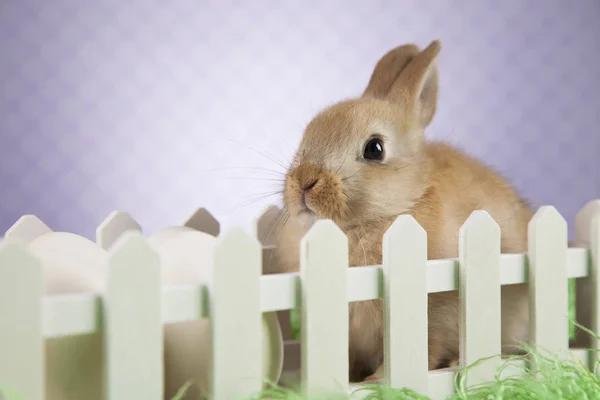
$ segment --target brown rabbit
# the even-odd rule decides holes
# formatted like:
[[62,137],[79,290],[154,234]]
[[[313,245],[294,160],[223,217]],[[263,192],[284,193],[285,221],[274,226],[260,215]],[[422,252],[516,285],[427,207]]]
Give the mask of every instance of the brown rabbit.
[[[284,188],[284,216],[278,239],[278,272],[296,272],[299,268],[299,244],[302,237],[318,218],[333,220],[348,236],[350,267],[382,264],[382,235],[400,214],[413,215],[428,234],[428,259],[457,258],[459,228],[475,209],[487,210],[501,227],[503,253],[521,252],[527,249],[527,226],[533,212],[503,178],[481,163],[447,144],[424,141],[424,131],[436,113],[438,90],[437,68],[435,61],[442,44],[435,40],[423,52],[413,45],[400,46],[387,53],[378,63],[362,97],[343,101],[320,112],[308,125],[286,178]],[[350,303],[350,381],[361,381],[377,370],[377,378],[381,374],[383,359],[383,300]],[[444,367],[459,358],[458,292],[429,294],[429,369]],[[508,353],[528,338],[528,301],[526,285],[511,285],[502,288],[502,338],[503,352]]]

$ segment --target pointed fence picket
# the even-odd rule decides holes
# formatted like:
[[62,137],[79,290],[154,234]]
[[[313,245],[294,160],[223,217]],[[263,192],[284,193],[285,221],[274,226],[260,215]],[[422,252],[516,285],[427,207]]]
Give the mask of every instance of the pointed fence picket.
[[[283,211],[277,206],[272,205],[265,208],[254,221],[253,227],[254,233],[261,244],[263,249],[262,270],[262,275],[268,275],[273,274],[277,260],[275,255],[276,237],[282,221]],[[293,339],[293,335],[291,321],[291,310],[281,310],[276,313],[280,326],[282,338],[284,342],[284,359],[282,369],[282,381],[285,381],[292,374],[292,379],[296,379],[301,359],[300,341]],[[277,281],[276,275],[271,275],[268,279],[261,282],[261,294],[263,299],[269,298],[269,293],[274,293],[268,291],[269,285]]]
[[114,211],[96,228],[96,242],[103,250],[109,250],[124,233],[132,231],[141,233],[142,231],[141,226],[127,213],[120,211]]
[[103,314],[104,318],[107,396],[109,400],[132,399],[161,400],[163,395],[162,332],[160,262],[158,256],[150,247],[140,233],[128,232],[119,238],[110,251],[108,263],[109,267]]
[[43,279],[42,269],[40,261],[19,244],[5,244],[0,249],[0,398],[9,400],[11,392],[15,392],[22,398],[30,400],[44,400],[44,352],[42,330],[42,311]]
[[[589,304],[592,304],[592,315],[590,329],[596,333],[600,333],[600,214],[593,217],[590,235],[590,249],[591,253],[590,272],[590,284],[592,288],[592,295]],[[600,348],[600,338],[596,336],[597,337],[591,337],[591,344],[590,348],[597,351],[590,352],[591,360],[590,364],[595,365],[600,359],[598,352]]]
[[567,265],[567,249],[568,235],[566,222],[553,206],[541,206],[535,214],[529,224],[528,241],[529,268],[528,272],[530,299],[530,344],[541,351],[560,355],[569,348],[568,327],[568,285],[566,263]]
[[349,323],[347,289],[348,257],[348,241],[344,233],[330,220],[320,220],[315,223],[301,241],[300,261],[301,303],[302,381],[306,395],[345,394],[349,391],[348,380],[349,362],[348,355],[348,329]]
[[[600,289],[600,278],[597,274],[599,252],[594,253],[599,249],[595,247],[592,238],[594,229],[594,225],[593,221],[600,216],[600,200],[595,200],[587,203],[577,214],[575,218],[574,237],[574,245],[591,249],[590,275],[588,279],[576,279],[575,305],[577,322],[583,326],[596,332],[600,332],[600,324],[600,318],[595,317],[600,313],[600,308],[596,307],[599,303],[596,297]],[[600,347],[591,347],[599,345],[596,340],[583,330],[575,327],[575,346],[582,348],[592,348],[600,350]],[[591,353],[593,359],[597,359],[598,353]],[[594,323],[594,318],[599,321]]]
[[228,400],[249,397],[259,392],[262,387],[262,324],[260,300],[260,278],[262,262],[262,250],[258,240],[239,229],[232,229],[220,238],[214,252],[214,263],[212,271],[212,280],[209,288],[212,347],[213,351],[212,380],[212,400]]
[[52,232],[52,231],[47,225],[34,215],[24,215],[15,222],[12,227],[7,230],[4,236],[3,243],[16,243],[25,244],[44,234]]
[[383,276],[385,321],[384,344],[384,361],[385,383],[393,387],[406,387],[423,394],[428,394],[428,354],[427,297],[427,237],[425,231],[412,216],[399,216],[383,236]]
[[186,219],[183,226],[197,230],[211,235],[217,237],[220,233],[220,224],[212,214],[205,208],[199,208]]
[[[470,366],[480,359],[500,354],[501,350],[501,300],[500,267],[501,240],[499,227],[487,211],[474,211],[459,230],[459,274],[460,322],[460,366],[464,368]],[[493,379],[500,363],[499,359],[494,358],[469,368],[466,381],[469,385],[482,383]]]

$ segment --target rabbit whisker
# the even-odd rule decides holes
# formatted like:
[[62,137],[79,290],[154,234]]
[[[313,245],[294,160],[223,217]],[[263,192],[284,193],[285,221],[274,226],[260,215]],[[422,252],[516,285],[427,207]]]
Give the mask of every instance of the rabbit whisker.
[[204,171],[207,172],[213,172],[231,170],[241,170],[256,171],[268,173],[277,175],[278,176],[285,177],[285,173],[284,173],[266,168],[258,167],[248,167],[239,166],[235,167],[227,167],[208,169]]
[[349,176],[347,176],[341,179],[343,181],[347,180],[357,175],[361,172],[361,168],[359,168],[359,170],[353,174]]
[[274,196],[283,194],[283,190],[279,190],[279,191],[264,193],[258,195],[244,202],[240,203],[236,205],[232,208],[227,211],[228,212],[232,212],[240,208],[253,204],[257,202],[268,198]]
[[288,168],[283,162],[253,147],[241,142],[239,142],[235,140],[227,138],[222,138],[222,137],[219,139],[224,140],[243,146],[245,146],[250,150],[254,152],[259,155],[260,155],[276,164],[281,167],[285,170],[289,169]]
[[366,231],[365,231],[363,226],[360,222],[353,210],[349,207],[348,208],[348,209],[353,215],[355,219],[358,223],[359,228],[362,230],[363,235],[361,238],[360,232],[358,235],[359,243],[361,247],[363,252],[364,266],[367,266],[367,262],[368,263],[366,250],[363,243],[363,237],[366,237]]
[[336,171],[336,175],[338,174],[341,169],[341,168],[345,162],[349,153],[350,153],[350,150],[349,150],[345,152],[344,158],[338,167]]

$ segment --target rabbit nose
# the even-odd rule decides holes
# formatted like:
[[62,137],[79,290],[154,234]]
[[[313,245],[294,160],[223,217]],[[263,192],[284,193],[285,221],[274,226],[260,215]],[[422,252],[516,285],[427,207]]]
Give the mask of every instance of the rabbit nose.
[[318,179],[317,179],[313,181],[313,182],[306,185],[302,188],[303,192],[307,192],[311,190],[311,189],[315,187],[318,182]]
[[307,203],[306,198],[306,194],[318,183],[318,179],[315,180],[309,184],[302,187],[301,202],[303,206],[306,210],[311,210]]

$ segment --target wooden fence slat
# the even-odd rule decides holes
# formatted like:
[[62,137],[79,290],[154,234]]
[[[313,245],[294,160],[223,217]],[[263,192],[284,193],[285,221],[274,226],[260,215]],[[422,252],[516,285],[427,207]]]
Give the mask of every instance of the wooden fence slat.
[[528,242],[529,271],[530,315],[530,344],[538,351],[559,354],[569,349],[568,326],[568,283],[566,270],[567,236],[567,223],[555,208],[551,206],[541,206],[529,223]]
[[96,242],[98,246],[105,250],[109,250],[122,235],[126,232],[132,231],[137,232],[142,232],[141,226],[126,212],[118,211],[112,211],[109,215],[96,229]]
[[[460,309],[460,367],[470,366],[479,359],[488,357],[499,356],[501,352],[501,297],[500,274],[501,236],[500,228],[488,212],[481,210],[477,210],[472,213],[459,230],[459,287]],[[467,380],[469,385],[482,383],[493,379],[501,361],[499,357],[490,359],[468,369]]]
[[[600,296],[596,293],[600,288],[600,279],[596,276],[591,276],[588,278],[576,280],[576,319],[577,323],[595,332],[599,332],[598,327],[593,321],[594,315],[600,312]],[[579,247],[591,248],[591,233],[593,229],[592,222],[596,216],[600,216],[600,199],[588,202],[577,214],[575,218],[574,235],[574,244]],[[591,348],[595,345],[594,340],[589,334],[575,326],[575,346],[581,348]],[[593,274],[593,268],[589,271]],[[597,354],[589,354],[594,357]]]
[[349,389],[348,380],[349,367],[348,352],[349,341],[348,337],[349,311],[347,292],[348,252],[348,241],[344,233],[330,220],[318,220],[301,240],[300,263],[301,293],[301,344],[303,389],[307,395],[336,394],[347,394]]
[[233,400],[254,395],[260,391],[263,385],[262,357],[264,353],[262,343],[262,315],[260,309],[260,282],[262,250],[259,241],[238,228],[234,228],[219,239],[214,251],[212,278],[209,288],[209,299],[213,356],[211,398],[215,400]]
[[220,233],[220,225],[216,218],[205,208],[199,208],[187,218],[183,225],[183,226],[197,230],[211,235],[217,237]]
[[[590,238],[590,250],[591,254],[590,273],[590,279],[593,289],[592,294],[592,298],[588,300],[592,306],[592,319],[591,330],[596,334],[600,333],[600,214],[593,217]],[[600,361],[600,356],[597,351],[596,352],[592,351],[590,354],[590,366],[593,368],[598,361]],[[600,349],[600,340],[596,337],[592,337],[590,348],[595,350]]]
[[0,398],[3,389],[7,399],[11,398],[8,394],[14,392],[21,398],[29,400],[45,400],[44,365],[44,343],[42,333],[42,311],[43,275],[41,263],[36,257],[20,245],[12,244],[4,244],[0,251],[0,390]]
[[[276,259],[274,248],[267,248],[267,246],[275,246],[276,242],[277,228],[279,228],[281,209],[274,205],[270,205],[263,210],[254,221],[254,232],[263,247],[262,268],[262,274],[272,274],[277,271]],[[282,337],[284,341],[288,341],[292,339],[291,315],[290,310],[277,311],[277,316],[281,329]],[[294,362],[299,360],[290,357],[285,356],[284,370],[299,368],[299,363]],[[294,346],[293,354],[295,355],[296,345],[291,345]]]
[[385,384],[397,388],[407,387],[421,394],[428,394],[428,349],[427,282],[427,236],[424,230],[412,216],[403,215],[398,217],[383,236],[383,277],[385,316],[384,347],[384,360]]
[[163,327],[161,319],[161,274],[159,257],[150,247],[140,233],[128,232],[120,237],[109,252],[108,264],[109,268],[104,303],[104,327],[107,398],[111,400],[132,399],[163,400]]
[[[592,299],[590,299],[593,305],[592,331],[595,333],[600,333],[600,214],[594,216],[592,223],[590,247],[591,257],[591,278],[594,289]],[[600,360],[600,355],[596,352],[591,352],[591,365],[593,365]],[[600,349],[600,340],[596,336],[592,340],[592,344],[591,348],[596,350]]]
[[53,231],[42,221],[34,215],[24,215],[15,222],[6,232],[1,243],[10,244],[8,243],[19,244],[25,244],[29,243],[40,236]]

